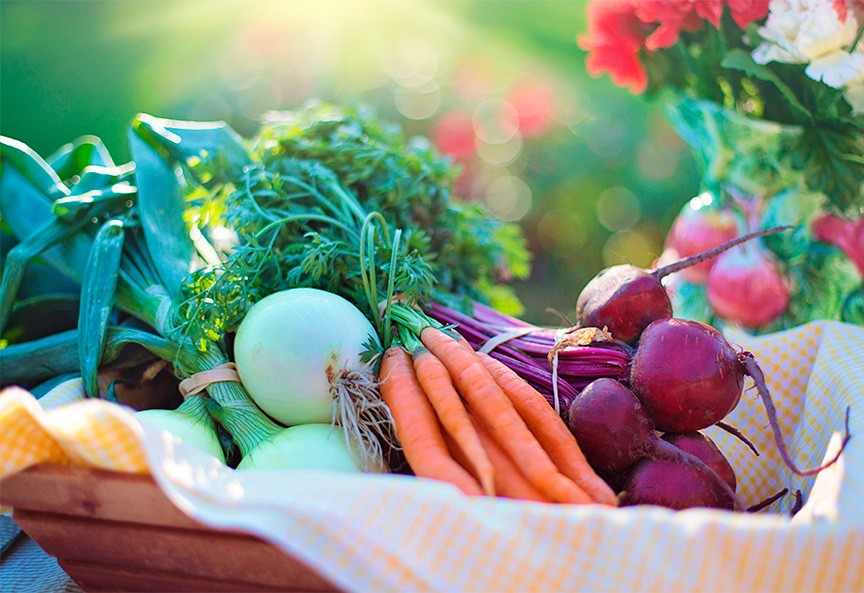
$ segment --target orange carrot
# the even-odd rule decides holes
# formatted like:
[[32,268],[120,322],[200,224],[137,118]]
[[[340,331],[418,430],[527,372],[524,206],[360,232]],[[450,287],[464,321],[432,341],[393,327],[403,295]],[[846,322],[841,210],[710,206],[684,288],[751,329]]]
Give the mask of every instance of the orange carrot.
[[474,469],[474,476],[478,478],[485,493],[491,496],[495,496],[494,470],[472,423],[461,397],[454,387],[450,376],[445,366],[428,350],[421,347],[414,352],[413,358],[415,371],[420,384],[433,407],[444,430],[457,441],[469,462],[463,466]]
[[[500,496],[514,499],[543,502],[552,502],[550,498],[539,491],[525,476],[522,472],[488,433],[485,429],[472,418],[476,432],[494,468],[494,480],[496,491]],[[459,443],[445,431],[445,437],[451,452],[457,461],[464,465],[470,463]]]
[[577,503],[592,503],[593,499],[571,480],[560,473],[506,396],[470,346],[456,340],[437,328],[427,327],[419,334],[422,342],[446,367],[459,392],[496,441],[525,473],[526,477],[542,492],[556,502]]
[[484,353],[478,353],[481,360],[512,403],[517,411],[562,473],[574,481],[598,503],[617,506],[617,498],[613,490],[596,473],[588,463],[577,442],[562,419],[552,408],[543,396],[514,371],[499,361]]
[[417,476],[448,482],[456,486],[465,493],[471,495],[482,495],[483,491],[476,479],[453,459],[448,450],[437,418],[433,409],[417,379],[411,359],[402,348],[394,346],[386,351],[381,361],[380,376],[382,398],[393,415],[397,436],[401,443],[407,462]]

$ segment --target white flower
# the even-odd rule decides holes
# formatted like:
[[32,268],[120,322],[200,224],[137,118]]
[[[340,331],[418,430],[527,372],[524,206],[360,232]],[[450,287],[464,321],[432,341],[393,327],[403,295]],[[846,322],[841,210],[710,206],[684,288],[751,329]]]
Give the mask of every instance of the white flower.
[[844,88],[844,97],[852,108],[852,113],[856,115],[864,115],[864,71],[861,71],[857,77],[849,81]]
[[757,30],[764,41],[751,53],[755,62],[763,64],[773,61],[785,63],[809,63],[806,72],[808,76],[835,88],[842,88],[864,70],[863,56],[857,52],[850,54],[849,48],[856,38],[858,25],[855,15],[850,11],[843,22],[834,8],[832,0],[772,0],[769,15],[764,26]]
[[810,63],[805,70],[806,75],[814,80],[820,81],[829,86],[836,89],[844,88],[853,81],[864,76],[864,53],[860,49],[856,52],[850,53],[843,51],[836,51]]

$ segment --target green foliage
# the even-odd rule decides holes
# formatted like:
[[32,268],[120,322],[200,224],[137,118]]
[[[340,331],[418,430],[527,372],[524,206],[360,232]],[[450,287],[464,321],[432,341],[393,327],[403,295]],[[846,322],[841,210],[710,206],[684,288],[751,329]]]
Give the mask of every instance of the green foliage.
[[385,345],[389,327],[378,306],[395,295],[409,303],[421,303],[443,293],[459,294],[518,311],[520,305],[512,290],[501,285],[501,280],[527,277],[530,259],[519,229],[492,218],[476,205],[463,204],[451,198],[450,187],[455,172],[449,162],[436,154],[425,140],[404,140],[400,131],[362,108],[313,105],[301,111],[279,114],[268,121],[251,143],[250,164],[234,177],[205,158],[190,164],[190,179],[229,180],[210,182],[207,193],[192,185],[193,202],[224,198],[222,223],[237,233],[238,242],[223,264],[191,275],[183,285],[184,302],[178,309],[178,328],[203,350],[235,328],[249,307],[265,295],[295,287],[315,287],[339,294],[358,306],[376,326]]
[[476,290],[476,280],[482,278],[495,279],[496,270],[509,270],[513,277],[524,278],[528,275],[528,254],[516,228],[493,219],[478,207],[452,200],[451,185],[458,172],[449,160],[437,154],[425,138],[405,139],[399,127],[382,121],[367,107],[338,106],[331,104],[311,104],[302,109],[273,115],[259,133],[255,153],[267,168],[285,156],[319,162],[334,172],[344,189],[354,194],[366,210],[381,212],[393,227],[414,230],[410,238],[417,249],[433,256],[436,275],[441,289],[456,292],[468,292],[483,300],[489,300]]
[[840,212],[852,213],[861,207],[864,196],[864,129],[851,126],[844,128],[816,124],[804,128],[798,149],[793,158],[796,165],[806,172],[806,178],[809,186],[827,195],[832,205]]

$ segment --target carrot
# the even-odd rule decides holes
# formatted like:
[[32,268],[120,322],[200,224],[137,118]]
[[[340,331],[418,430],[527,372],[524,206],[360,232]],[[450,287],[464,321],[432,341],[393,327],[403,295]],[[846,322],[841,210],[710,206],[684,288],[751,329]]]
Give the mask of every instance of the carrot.
[[592,503],[593,499],[571,480],[560,473],[506,396],[470,346],[456,340],[440,330],[428,326],[421,331],[420,337],[424,345],[444,364],[459,392],[489,431],[495,440],[524,472],[527,478],[542,492],[556,502],[579,503]]
[[[550,498],[542,493],[526,478],[524,474],[484,428],[477,423],[476,419],[471,418],[478,436],[494,468],[494,481],[496,492],[501,496],[514,499],[543,502],[552,502]],[[465,453],[459,443],[445,431],[445,438],[452,453],[457,461],[464,465],[470,463]]]
[[617,498],[613,490],[596,473],[588,463],[577,442],[562,419],[550,406],[543,396],[514,371],[499,361],[484,353],[478,353],[481,360],[512,403],[552,460],[563,474],[574,481],[598,503],[617,506]]
[[397,436],[401,443],[407,461],[416,476],[450,482],[468,495],[482,495],[483,491],[476,479],[453,459],[447,448],[440,425],[433,409],[417,379],[410,357],[402,348],[395,346],[388,349],[383,356],[379,373],[382,398],[393,415]]
[[463,466],[473,468],[474,474],[479,480],[484,492],[491,496],[495,496],[494,470],[474,427],[460,395],[454,387],[450,376],[445,366],[427,348],[420,347],[413,353],[413,363],[418,380],[435,411],[443,429],[457,441],[469,462]]

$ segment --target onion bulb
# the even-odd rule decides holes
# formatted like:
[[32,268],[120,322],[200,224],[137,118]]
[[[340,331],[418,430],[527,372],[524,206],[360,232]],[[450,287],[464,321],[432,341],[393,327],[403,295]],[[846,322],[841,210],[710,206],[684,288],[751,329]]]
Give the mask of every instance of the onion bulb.
[[238,464],[237,469],[323,469],[358,473],[361,469],[357,462],[357,455],[345,438],[342,432],[336,429],[330,424],[316,424],[299,425],[287,428],[274,437],[260,444]]
[[193,396],[184,401],[179,407],[173,410],[157,409],[149,409],[136,412],[136,416],[143,424],[167,431],[182,441],[204,452],[213,455],[225,465],[226,461],[223,450],[216,432],[214,421],[208,412],[203,396]]
[[234,345],[234,356],[238,373],[251,398],[271,417],[287,426],[315,423],[334,423],[340,425],[348,440],[360,450],[361,467],[378,468],[382,466],[383,454],[379,436],[387,442],[392,423],[388,408],[383,404],[374,374],[360,359],[369,346],[378,349],[380,343],[372,324],[352,303],[333,293],[311,288],[295,288],[268,295],[251,308],[239,326]]

